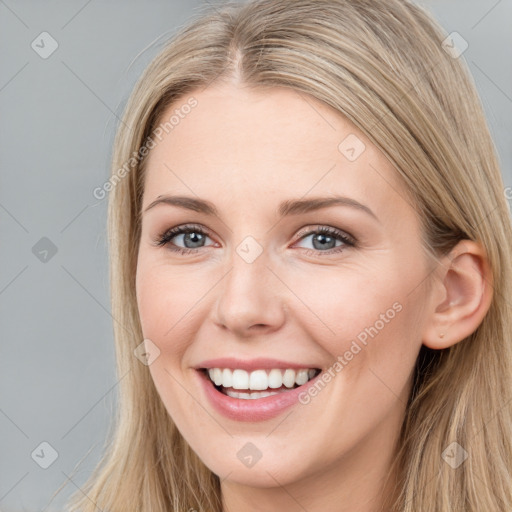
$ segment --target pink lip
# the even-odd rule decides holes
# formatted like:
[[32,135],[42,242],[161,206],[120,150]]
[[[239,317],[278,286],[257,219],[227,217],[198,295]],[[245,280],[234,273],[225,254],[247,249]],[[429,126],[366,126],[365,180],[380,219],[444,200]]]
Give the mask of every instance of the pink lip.
[[[307,392],[308,388],[313,385],[321,374],[312,379],[305,384],[296,388],[267,397],[256,399],[239,399],[230,397],[218,391],[213,384],[204,371],[197,370],[197,374],[208,399],[216,411],[229,418],[236,421],[251,422],[262,421],[270,419],[276,416],[293,405],[299,403],[299,395],[304,392]],[[215,367],[233,368],[233,366],[227,365],[212,366]],[[266,367],[258,366],[260,370]]]
[[196,369],[224,368],[235,369],[243,369],[247,371],[251,371],[259,369],[270,369],[274,368],[279,369],[302,369],[319,368],[319,366],[313,366],[267,358],[259,358],[248,360],[244,360],[233,358],[218,358],[205,361],[195,366]]

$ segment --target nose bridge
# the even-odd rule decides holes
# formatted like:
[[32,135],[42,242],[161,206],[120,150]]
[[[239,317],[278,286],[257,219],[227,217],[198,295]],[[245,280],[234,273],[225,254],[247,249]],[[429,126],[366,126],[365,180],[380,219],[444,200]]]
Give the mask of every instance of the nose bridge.
[[275,277],[269,268],[271,258],[268,249],[264,248],[261,243],[251,236],[246,236],[238,245],[233,247],[230,257],[230,268],[221,285],[217,302],[216,319],[218,323],[240,335],[246,334],[252,326],[257,326],[261,329],[264,325],[267,329],[276,329],[284,319],[282,299],[276,287],[277,282]]
[[[238,294],[239,291],[242,295],[237,300],[259,296],[261,291],[265,293],[268,289],[268,278],[271,273],[268,267],[270,263],[268,250],[264,250],[262,245],[257,242],[251,237],[252,240],[243,240],[233,251],[230,260],[231,271],[227,277],[226,292]],[[249,295],[247,291],[252,291],[253,293]]]

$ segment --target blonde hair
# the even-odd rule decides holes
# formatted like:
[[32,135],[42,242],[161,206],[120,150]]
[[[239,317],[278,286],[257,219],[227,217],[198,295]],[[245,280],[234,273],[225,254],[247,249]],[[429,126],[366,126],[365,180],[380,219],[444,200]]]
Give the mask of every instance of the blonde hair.
[[[479,241],[486,251],[494,279],[492,305],[479,327],[466,339],[448,349],[438,351],[421,348],[395,463],[401,474],[394,510],[401,512],[475,512],[512,510],[511,472],[512,450],[511,412],[508,401],[511,393],[512,359],[510,336],[512,330],[511,221],[496,153],[475,87],[463,61],[446,52],[441,45],[446,35],[427,12],[404,0],[258,0],[242,4],[225,4],[208,9],[180,31],[149,65],[130,96],[116,137],[112,165],[112,189],[109,196],[111,291],[119,383],[119,403],[115,426],[103,459],[83,489],[77,492],[69,510],[123,512],[130,510],[158,512],[180,511],[222,512],[219,478],[206,467],[181,436],[158,396],[147,368],[134,357],[134,350],[143,339],[135,296],[135,282],[145,159],[133,157],[149,139],[169,105],[216,81],[236,79],[250,87],[282,86],[307,93],[337,110],[367,135],[392,163],[410,193],[423,225],[425,249],[434,256],[445,255],[460,239]],[[454,441],[468,452],[468,459],[456,469],[446,463],[441,454]]]

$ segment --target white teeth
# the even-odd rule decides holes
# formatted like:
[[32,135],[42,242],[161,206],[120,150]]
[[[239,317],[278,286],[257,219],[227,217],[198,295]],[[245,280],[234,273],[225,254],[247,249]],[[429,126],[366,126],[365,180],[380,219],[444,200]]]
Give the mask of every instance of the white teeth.
[[[221,386],[235,390],[240,390],[263,391],[269,389],[276,389],[284,387],[291,389],[296,385],[301,386],[313,378],[318,371],[314,369],[298,369],[300,370],[288,369],[284,370],[278,369],[265,370],[261,369],[250,372],[240,369],[233,370],[226,368],[212,368],[207,370],[210,378],[217,386]],[[250,393],[250,397],[260,398],[259,393]],[[232,396],[237,393],[233,391],[228,396]],[[249,395],[249,393],[241,393],[245,395]],[[267,394],[264,396],[271,396]]]
[[308,370],[302,369],[298,371],[297,372],[295,380],[295,381],[298,385],[302,385],[304,384],[309,380],[308,375]]
[[279,394],[279,392],[267,392],[265,391],[248,393],[242,392],[237,392],[227,388],[226,393],[227,395],[233,398],[246,399],[254,399],[263,398],[274,395]]
[[222,382],[225,387],[231,387],[232,385],[232,374],[231,370],[227,369],[223,369],[222,374]]
[[268,376],[268,381],[269,387],[274,389],[279,388],[282,386],[282,374],[281,370],[277,369],[271,369]]
[[212,378],[212,379],[217,386],[221,385],[221,384],[223,381],[222,374],[222,370],[218,368],[214,368],[213,371],[213,379],[211,374],[210,373],[210,378]]
[[284,373],[283,378],[283,385],[287,387],[288,388],[292,388],[295,384],[295,371],[291,369],[287,369]]
[[268,378],[267,374],[265,370],[257,370],[251,372],[249,378],[249,389],[254,390],[264,390],[268,388]]
[[[235,389],[249,389],[249,373],[244,370],[239,369],[235,369],[232,373],[232,387]],[[224,385],[223,383],[215,385]]]

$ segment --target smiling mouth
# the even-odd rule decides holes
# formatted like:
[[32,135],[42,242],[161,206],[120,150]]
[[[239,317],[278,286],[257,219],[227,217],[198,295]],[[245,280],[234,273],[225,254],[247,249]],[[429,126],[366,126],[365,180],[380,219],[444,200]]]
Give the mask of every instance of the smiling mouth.
[[317,376],[322,371],[317,368],[301,369],[297,370],[291,369],[260,369],[249,372],[241,369],[217,368],[202,368],[201,370],[212,383],[216,390],[232,398],[245,399],[254,399],[263,398],[292,390],[305,384]]

